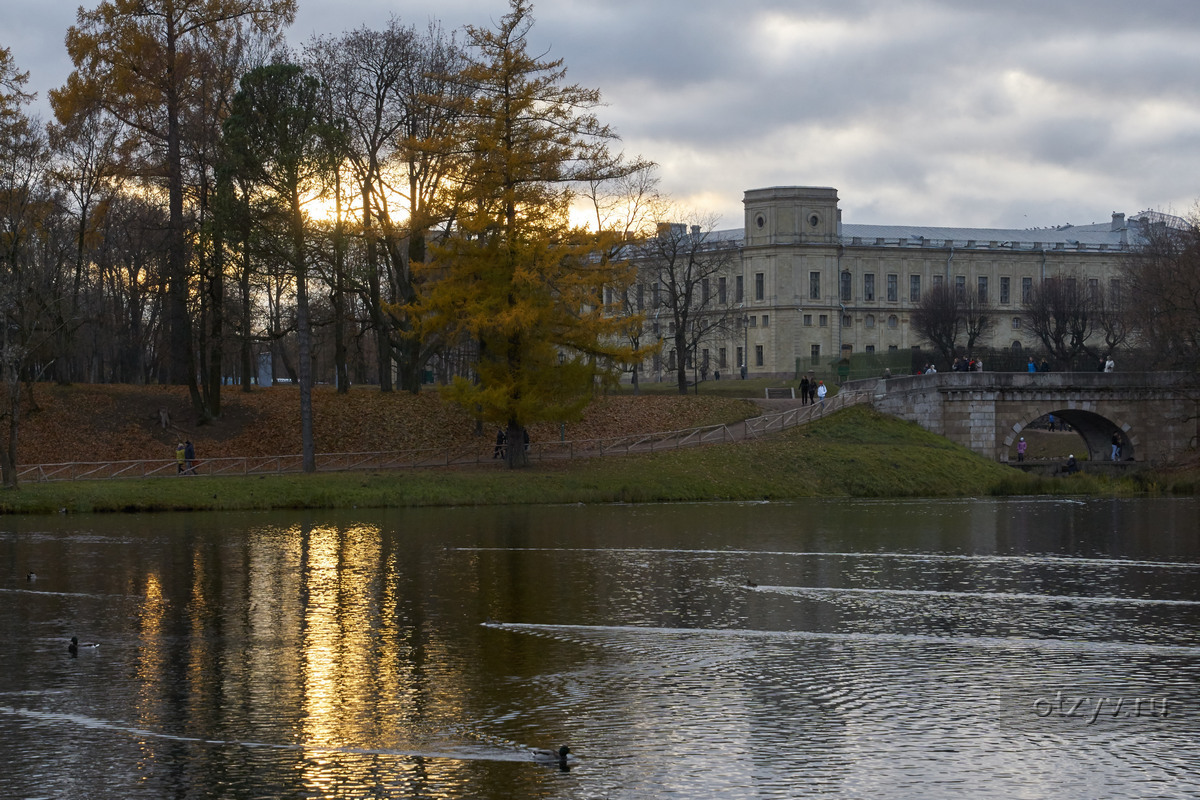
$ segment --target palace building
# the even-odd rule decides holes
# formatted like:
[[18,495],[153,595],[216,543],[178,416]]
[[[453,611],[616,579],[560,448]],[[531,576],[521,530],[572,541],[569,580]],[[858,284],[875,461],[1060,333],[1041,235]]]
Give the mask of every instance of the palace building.
[[749,375],[787,378],[853,353],[881,353],[904,350],[923,344],[910,324],[910,315],[925,291],[942,283],[975,295],[995,311],[991,329],[977,346],[1018,350],[1039,346],[1023,325],[1022,302],[1042,279],[1058,275],[1070,276],[1119,299],[1122,265],[1139,240],[1138,230],[1156,215],[1146,213],[1129,220],[1116,212],[1106,224],[1017,230],[853,224],[842,222],[837,190],[824,187],[774,187],[749,190],[744,194],[745,220],[743,230],[713,232],[711,240],[734,245],[740,250],[740,276],[734,275],[738,290],[728,298],[736,323],[728,338],[706,352],[710,363],[732,377],[743,363]]

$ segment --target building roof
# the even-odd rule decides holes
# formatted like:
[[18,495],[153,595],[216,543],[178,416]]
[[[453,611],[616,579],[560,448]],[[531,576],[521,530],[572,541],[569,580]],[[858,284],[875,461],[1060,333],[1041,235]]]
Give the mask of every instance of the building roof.
[[[1143,221],[1162,222],[1174,227],[1176,223],[1183,224],[1184,220],[1152,212],[1143,212],[1126,219],[1124,214],[1114,213],[1111,222],[1083,225],[1064,225],[1055,227],[1019,229],[949,227],[898,225],[839,224],[840,244],[848,246],[978,249],[1095,251],[1126,250],[1141,243]],[[709,241],[742,243],[745,232],[739,228],[710,232],[707,237]]]

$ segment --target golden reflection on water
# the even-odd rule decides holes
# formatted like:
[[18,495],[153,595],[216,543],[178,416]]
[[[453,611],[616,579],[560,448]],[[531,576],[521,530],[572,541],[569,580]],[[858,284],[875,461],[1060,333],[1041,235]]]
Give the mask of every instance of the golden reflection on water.
[[395,553],[383,554],[380,531],[375,526],[354,526],[345,528],[317,527],[290,532],[289,544],[297,548],[293,558],[300,564],[299,611],[299,670],[300,740],[308,750],[300,768],[308,790],[320,793],[356,784],[364,778],[364,770],[387,772],[386,783],[407,785],[406,772],[423,785],[432,771],[457,769],[451,765],[432,766],[405,756],[388,757],[368,768],[361,757],[331,757],[321,748],[414,749],[407,737],[419,712],[412,688],[417,682],[411,654],[398,646],[406,637]]
[[[158,573],[152,572],[146,575],[143,597],[138,604],[136,611],[140,656],[136,661],[137,689],[135,697],[135,717],[140,726],[154,728],[159,722],[160,706],[158,692],[161,682],[164,657],[162,639],[167,607],[162,583]],[[149,770],[153,765],[156,755],[154,741],[142,741],[140,748],[140,759],[139,770]]]

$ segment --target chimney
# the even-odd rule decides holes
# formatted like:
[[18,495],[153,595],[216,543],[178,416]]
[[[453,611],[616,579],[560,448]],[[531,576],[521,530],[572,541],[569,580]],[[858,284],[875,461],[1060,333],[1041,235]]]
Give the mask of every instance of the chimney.
[[1112,221],[1110,231],[1113,232],[1120,231],[1125,229],[1125,216],[1123,213],[1113,212],[1112,217]]

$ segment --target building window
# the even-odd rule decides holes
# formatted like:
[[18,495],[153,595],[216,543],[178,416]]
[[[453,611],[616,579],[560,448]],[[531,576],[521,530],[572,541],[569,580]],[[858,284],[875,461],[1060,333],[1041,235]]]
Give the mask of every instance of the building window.
[[966,276],[959,275],[955,277],[955,295],[959,301],[965,301],[966,297]]
[[752,328],[757,327],[757,316],[751,315],[748,319],[748,326]]
[[660,305],[660,291],[661,283],[655,282],[652,287],[652,304],[654,308],[658,308]]
[[765,314],[762,317],[762,327],[769,327],[769,315]]
[[763,345],[755,345],[755,365],[761,368],[764,364],[764,350]]
[[810,274],[809,297],[811,299],[821,299],[820,280],[820,272],[816,271],[812,271]]
[[842,315],[842,328],[848,328],[852,326],[852,315]]
[[932,275],[932,285],[935,289],[943,285],[943,276],[939,275]]
[[636,307],[639,312],[643,310],[644,304],[645,285],[638,283],[636,290]]
[[840,298],[842,302],[850,302],[852,298],[852,277],[848,271],[843,271],[840,276]]
[[760,301],[764,299],[764,273],[755,273],[755,300]]
[[1109,304],[1112,309],[1119,309],[1121,306],[1121,281],[1117,278],[1110,279],[1109,298],[1108,297]]
[[737,361],[739,368],[745,364],[744,357],[744,353],[743,348],[739,346],[736,350]]
[[864,323],[865,327],[869,328],[873,328],[875,325],[875,317],[869,314],[864,318]]
[[988,303],[988,278],[985,276],[978,276],[978,300],[980,304],[985,305]]
[[1000,277],[1000,298],[999,302],[1002,304],[1010,304],[1010,279],[1007,275]]
[[743,276],[739,275],[735,277],[735,302],[740,303],[744,301],[744,285]]
[[875,345],[865,345],[865,352],[868,354],[874,354],[875,350]]
[[1011,326],[1013,330],[1019,330],[1021,327],[1021,317],[1016,316],[1011,319]]
[[894,274],[887,274],[887,300],[890,302],[894,302],[898,301],[898,275]]
[[812,314],[803,314],[803,326],[812,326],[813,322]]
[[718,368],[723,369],[727,367],[727,348],[722,347],[718,349]]
[[819,317],[819,327],[828,327],[828,315],[822,313]]
[[718,278],[718,303],[722,305],[727,304],[727,278],[723,276]]
[[815,365],[820,363],[820,345],[818,344],[811,345],[810,353],[811,363]]
[[1095,303],[1099,301],[1099,284],[1098,279],[1092,278],[1087,280],[1088,288],[1088,298],[1090,302]]
[[708,305],[710,297],[710,282],[708,278],[702,278],[701,285],[701,305],[704,306]]
[[700,365],[703,370],[707,371],[710,365],[710,350],[706,348],[702,350],[701,363]]
[[1016,340],[1014,340],[1011,347],[1012,352],[1016,353],[1020,353],[1022,350],[1022,346],[1020,342]]
[[887,321],[887,325],[889,329],[896,329],[898,326],[898,317],[894,314],[889,316]]
[[919,302],[921,298],[921,275],[914,274],[910,276],[910,302],[915,303]]
[[1021,301],[1023,304],[1027,304],[1031,302],[1032,292],[1032,277],[1022,277],[1022,297]]
[[898,352],[898,345],[889,345],[888,348],[888,352]]
[[869,301],[875,301],[875,275],[872,273],[868,273],[864,275],[864,300]]

